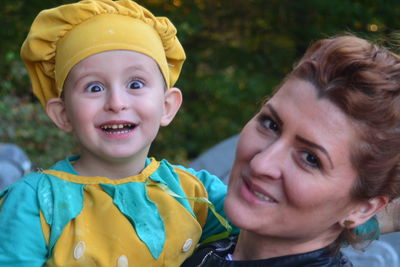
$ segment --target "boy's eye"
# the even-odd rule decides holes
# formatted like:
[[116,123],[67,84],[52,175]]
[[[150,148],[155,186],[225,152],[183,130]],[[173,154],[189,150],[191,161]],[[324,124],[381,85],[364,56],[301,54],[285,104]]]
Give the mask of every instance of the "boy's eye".
[[303,161],[309,166],[313,168],[319,168],[321,167],[321,163],[319,159],[315,154],[305,151],[302,156],[303,157]]
[[133,89],[139,89],[143,87],[144,85],[141,81],[135,80],[134,80],[130,82],[129,81],[128,88]]
[[102,85],[99,83],[93,83],[89,85],[88,85],[85,90],[88,92],[92,92],[93,93],[103,91],[104,89],[103,85]]

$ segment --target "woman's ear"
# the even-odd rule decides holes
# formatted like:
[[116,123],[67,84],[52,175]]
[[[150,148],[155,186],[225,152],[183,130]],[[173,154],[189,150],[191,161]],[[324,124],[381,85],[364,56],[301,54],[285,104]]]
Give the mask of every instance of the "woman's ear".
[[54,123],[61,129],[67,132],[71,132],[73,128],[70,122],[66,113],[65,104],[63,99],[59,98],[52,98],[47,102],[46,109],[47,114]]
[[388,197],[384,196],[379,196],[370,199],[366,201],[363,201],[356,205],[356,206],[346,218],[342,219],[339,223],[341,227],[351,229],[363,224],[376,214],[385,207],[388,203]]
[[171,121],[172,121],[179,109],[182,103],[182,95],[181,91],[177,88],[170,88],[165,91],[164,100],[164,113],[161,119],[161,126],[165,126],[169,125]]

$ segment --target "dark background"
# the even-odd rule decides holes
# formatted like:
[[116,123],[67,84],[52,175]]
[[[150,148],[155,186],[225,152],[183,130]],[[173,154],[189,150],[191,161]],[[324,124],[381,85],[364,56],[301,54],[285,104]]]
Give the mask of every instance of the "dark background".
[[[169,17],[178,29],[178,36],[184,47],[188,57],[177,85],[184,93],[184,104],[171,126],[162,129],[152,148],[151,155],[159,159],[166,158],[175,163],[186,164],[200,153],[220,141],[239,132],[244,123],[252,116],[265,96],[268,95],[290,69],[312,41],[333,35],[350,32],[398,51],[398,38],[396,32],[400,27],[400,0],[353,0],[223,0],[144,0],[138,2],[148,8],[156,15]],[[34,18],[40,10],[75,1],[36,0],[1,0],[0,22],[0,142],[16,143],[24,149],[37,167],[46,168],[56,161],[72,153],[77,153],[73,139],[57,129],[47,118],[40,106],[30,93],[29,79],[22,63],[19,58],[19,49]]]

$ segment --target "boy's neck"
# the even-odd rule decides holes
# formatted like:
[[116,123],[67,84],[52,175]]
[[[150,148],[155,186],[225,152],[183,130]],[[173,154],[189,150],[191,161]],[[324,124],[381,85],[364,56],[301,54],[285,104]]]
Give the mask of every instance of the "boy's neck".
[[76,171],[82,176],[95,176],[106,177],[112,179],[120,179],[136,175],[140,173],[144,169],[147,156],[147,153],[146,156],[138,156],[134,158],[115,160],[114,161],[102,158],[85,157],[83,154],[79,159],[72,163]]

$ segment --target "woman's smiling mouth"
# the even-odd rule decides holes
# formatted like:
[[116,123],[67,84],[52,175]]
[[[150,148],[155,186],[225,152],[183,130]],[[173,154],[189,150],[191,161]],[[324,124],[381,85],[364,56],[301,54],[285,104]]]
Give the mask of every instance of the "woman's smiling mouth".
[[243,181],[245,188],[254,196],[258,199],[263,201],[265,202],[274,203],[278,203],[276,200],[271,197],[267,195],[267,193],[256,185],[251,182],[248,178],[244,178]]
[[270,198],[263,194],[256,191],[253,191],[253,192],[259,199],[270,202],[277,202],[275,201],[271,198]]

